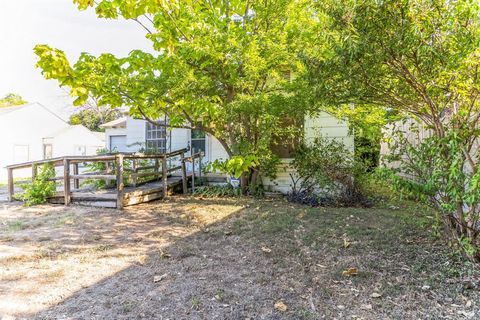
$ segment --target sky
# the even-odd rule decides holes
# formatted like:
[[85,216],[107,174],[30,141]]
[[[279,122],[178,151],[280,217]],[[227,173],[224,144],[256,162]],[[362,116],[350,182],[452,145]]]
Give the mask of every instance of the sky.
[[33,47],[37,44],[46,44],[64,51],[72,64],[83,51],[96,55],[107,52],[120,56],[126,56],[132,49],[152,50],[150,45],[141,26],[132,21],[98,19],[92,9],[85,11],[79,11],[71,0],[0,0],[0,98],[9,93],[17,93],[29,102],[40,102],[66,119],[72,111],[72,100],[65,89],[60,88],[55,80],[45,80],[41,74],[41,69],[35,68],[36,58],[33,52]]

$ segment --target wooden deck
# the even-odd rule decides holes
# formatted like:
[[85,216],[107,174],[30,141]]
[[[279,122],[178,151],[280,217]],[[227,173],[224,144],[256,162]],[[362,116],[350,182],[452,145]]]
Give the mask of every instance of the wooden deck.
[[[116,189],[102,189],[100,190],[72,190],[70,196],[70,203],[88,206],[115,208],[117,207],[117,193]],[[125,187],[123,195],[123,207],[129,206],[141,203],[147,202],[164,198],[164,190],[163,181],[158,181],[154,182],[150,182],[136,187]],[[171,195],[174,191],[180,191],[183,182],[181,176],[169,176],[167,180],[167,195]],[[59,192],[53,197],[49,198],[49,203],[60,204],[65,204],[65,200],[63,192]],[[193,175],[189,174],[186,178],[191,181]]]
[[[63,167],[63,175],[49,179],[57,184],[61,183],[63,188],[54,196],[49,198],[49,202],[67,205],[71,203],[99,207],[105,207],[121,209],[124,207],[163,198],[178,189],[185,193],[188,191],[188,182],[195,188],[195,177],[201,177],[202,171],[201,165],[202,153],[194,153],[190,156],[184,156],[188,149],[182,149],[166,154],[131,154],[121,153],[108,155],[75,157],[64,157],[46,160],[36,161],[7,166],[8,174],[8,191],[10,200],[14,200],[14,170],[30,167],[32,171],[31,182],[35,179],[39,167],[48,163],[56,167]],[[114,181],[114,187],[94,190],[81,189],[80,180],[93,180]],[[86,163],[103,163],[104,171],[79,174],[79,164]],[[187,172],[186,162],[191,162],[191,170]],[[173,159],[178,165],[171,164]]]

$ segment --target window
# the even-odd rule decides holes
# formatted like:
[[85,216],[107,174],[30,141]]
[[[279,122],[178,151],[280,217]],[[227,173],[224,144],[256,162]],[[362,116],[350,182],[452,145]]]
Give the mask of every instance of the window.
[[150,152],[161,153],[166,153],[166,126],[158,126],[148,122],[146,124],[146,150]]
[[192,129],[191,132],[191,145],[192,151],[197,152],[201,151],[201,152],[205,153],[206,140],[206,136],[204,132],[198,129]]
[[51,159],[53,156],[53,148],[52,144],[44,144],[43,147],[43,158],[46,159]]

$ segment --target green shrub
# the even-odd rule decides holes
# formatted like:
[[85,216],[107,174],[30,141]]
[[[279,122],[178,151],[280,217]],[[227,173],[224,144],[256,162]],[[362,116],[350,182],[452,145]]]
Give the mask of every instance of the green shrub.
[[30,206],[45,203],[47,199],[55,194],[56,190],[56,185],[54,181],[50,181],[50,179],[55,177],[55,169],[53,163],[46,163],[42,165],[40,170],[33,182],[29,184],[22,186],[24,193],[21,197],[27,206]]
[[288,198],[291,201],[312,205],[331,204],[351,205],[356,204],[367,204],[367,199],[363,196],[358,183],[359,177],[365,172],[364,167],[361,162],[355,161],[354,153],[345,146],[343,142],[321,136],[316,138],[310,143],[300,145],[295,152],[295,156],[291,164],[296,174],[290,174],[292,181],[292,191]]
[[193,194],[198,196],[209,197],[225,197],[238,196],[241,194],[241,190],[238,188],[234,189],[231,185],[227,184],[228,185],[208,186],[200,186],[195,188],[195,192]]
[[390,153],[384,160],[391,162],[391,167],[380,170],[380,174],[386,179],[395,192],[404,194],[428,205],[437,212],[436,229],[443,224],[443,234],[459,247],[468,258],[480,263],[480,172],[478,168],[478,151],[473,147],[477,137],[465,129],[465,125],[462,123],[456,127],[448,127],[442,137],[434,135],[423,139],[420,129],[413,127],[409,130],[409,135],[399,130],[393,131],[390,147]]

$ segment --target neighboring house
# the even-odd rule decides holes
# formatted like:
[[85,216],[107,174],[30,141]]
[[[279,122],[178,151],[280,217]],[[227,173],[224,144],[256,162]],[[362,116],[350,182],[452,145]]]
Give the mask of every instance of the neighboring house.
[[[170,130],[160,126],[155,126],[144,120],[139,120],[127,116],[101,125],[105,130],[106,148],[111,151],[128,152],[136,152],[144,150],[153,149],[159,152],[168,152],[188,147],[194,148],[197,151],[203,151],[205,156],[203,160],[209,162],[219,159],[227,159],[228,155],[220,143],[215,137],[196,130],[174,128]],[[315,136],[320,135],[342,140],[345,145],[353,152],[354,144],[353,136],[349,134],[348,124],[326,113],[321,113],[318,117],[312,118],[306,118],[304,124],[304,138],[306,141],[313,140]],[[268,189],[285,193],[291,190],[291,180],[289,175],[292,171],[288,164],[291,158],[285,157],[278,169],[277,178],[273,180],[263,178],[263,183]]]
[[[4,167],[11,164],[20,163],[35,160],[39,160],[68,155],[95,155],[97,150],[104,147],[103,134],[94,133],[81,125],[70,125],[46,107],[38,103],[25,104],[25,105],[0,108],[0,181],[5,181],[7,173]],[[25,176],[29,176],[31,172],[25,172]]]

